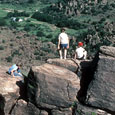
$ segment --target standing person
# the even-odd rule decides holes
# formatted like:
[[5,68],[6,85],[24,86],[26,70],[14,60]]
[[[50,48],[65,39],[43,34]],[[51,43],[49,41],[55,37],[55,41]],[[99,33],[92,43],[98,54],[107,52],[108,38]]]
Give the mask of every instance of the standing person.
[[61,59],[63,59],[62,53],[62,49],[64,49],[64,59],[68,58],[67,57],[67,50],[69,47],[69,38],[67,34],[65,33],[65,29],[63,28],[62,27],[61,32],[59,35],[58,40],[58,47],[60,58]]
[[73,58],[80,60],[86,59],[87,55],[87,51],[82,47],[83,45],[83,43],[82,42],[78,42],[78,47],[75,52],[75,57]]

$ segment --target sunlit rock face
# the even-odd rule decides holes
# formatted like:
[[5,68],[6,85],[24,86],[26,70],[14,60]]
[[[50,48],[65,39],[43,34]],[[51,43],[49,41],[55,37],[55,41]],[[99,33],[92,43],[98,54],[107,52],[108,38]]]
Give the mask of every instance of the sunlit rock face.
[[28,77],[28,96],[30,101],[34,103],[39,107],[51,109],[62,108],[69,108],[74,101],[76,100],[76,96],[78,91],[80,88],[80,81],[76,74],[72,72],[65,68],[50,64],[45,64],[41,66],[33,66],[30,71]]
[[0,66],[0,111],[5,114],[7,115],[10,111],[15,102],[19,97],[20,96],[19,91],[19,84],[22,82],[20,81],[21,79],[20,77],[16,77],[14,78],[7,74],[6,72],[8,71],[8,67],[2,66]]

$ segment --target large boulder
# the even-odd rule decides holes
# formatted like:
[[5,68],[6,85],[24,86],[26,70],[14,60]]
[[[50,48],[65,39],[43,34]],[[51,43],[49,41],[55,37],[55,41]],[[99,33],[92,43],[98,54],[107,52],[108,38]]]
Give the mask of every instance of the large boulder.
[[77,64],[74,60],[70,59],[65,59],[67,60],[63,59],[60,59],[57,58],[53,59],[49,59],[48,58],[47,63],[52,64],[66,68],[73,72],[76,72],[78,69],[78,65],[79,61]]
[[28,103],[21,99],[22,100],[18,100],[18,101],[13,109],[11,113],[11,115],[40,115],[40,110],[36,107],[34,107],[36,106],[31,103]]
[[74,104],[73,112],[74,110],[74,115],[111,115],[111,114],[106,112],[106,111],[96,108],[95,108],[88,106],[82,104],[78,102],[77,101],[75,106]]
[[28,93],[29,101],[30,101],[39,107],[44,108],[50,109],[63,108],[69,108],[74,101],[76,100],[76,96],[78,91],[80,88],[80,81],[76,74],[72,72],[65,68],[54,65],[48,64],[43,64],[45,65],[37,66],[33,66],[30,71],[28,77]]
[[[95,73],[93,81],[90,84],[87,92],[87,96],[86,103],[92,106],[93,106],[107,110],[114,112],[115,112],[115,55],[114,57],[115,49],[115,48],[111,47],[107,47],[103,49],[103,47],[101,47],[101,52],[103,53],[100,53],[98,62],[97,71]],[[113,51],[114,53],[112,54],[111,54]]]
[[115,57],[115,47],[111,47],[104,46],[100,47],[100,52],[105,55],[113,57]]
[[16,100],[17,99],[18,99],[20,95],[19,92],[19,86],[18,86],[20,83],[21,78],[14,78],[9,75],[6,73],[8,69],[8,67],[0,66],[0,113],[5,114],[6,114],[6,115],[10,113],[10,111],[12,108]]

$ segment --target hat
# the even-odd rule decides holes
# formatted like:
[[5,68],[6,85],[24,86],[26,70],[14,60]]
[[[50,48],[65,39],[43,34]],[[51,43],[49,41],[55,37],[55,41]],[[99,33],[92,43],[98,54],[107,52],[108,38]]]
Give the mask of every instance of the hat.
[[78,46],[83,46],[83,43],[82,42],[78,42]]

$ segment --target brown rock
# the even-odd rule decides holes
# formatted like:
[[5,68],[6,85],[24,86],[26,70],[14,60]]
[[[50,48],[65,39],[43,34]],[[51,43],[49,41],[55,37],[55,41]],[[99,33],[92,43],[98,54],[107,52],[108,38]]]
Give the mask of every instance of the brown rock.
[[[100,54],[98,63],[97,70],[95,73],[93,81],[90,83],[89,88],[87,94],[87,104],[89,104],[89,105],[104,109],[115,112],[115,85],[114,87],[115,83],[115,57],[112,57]],[[105,50],[106,54],[110,53],[108,51],[108,47],[106,48],[106,47],[104,48],[107,49],[107,51]],[[112,49],[111,52],[115,52],[115,48],[110,48]],[[114,55],[113,53],[112,56]]]
[[13,109],[11,115],[39,115],[40,114],[40,110],[31,103],[26,104],[28,103],[23,100],[19,100]]
[[66,68],[73,72],[76,72],[78,68],[78,64],[76,63],[74,63],[76,62],[70,59],[65,59],[67,60],[63,59],[57,59],[59,58],[55,59],[49,59],[48,58],[47,63],[52,64]]
[[48,115],[48,112],[47,112],[43,110],[41,110],[40,115]]
[[64,108],[62,107],[66,108],[70,107],[73,101],[76,100],[76,96],[78,91],[80,87],[80,81],[76,74],[70,71],[69,70],[62,67],[57,66],[49,64],[45,64],[41,66],[36,66],[32,67],[29,73],[28,78],[28,96],[30,101],[34,103],[39,107],[51,109],[56,108]]
[[7,67],[1,66],[0,67],[0,110],[4,112],[4,114],[5,114],[7,115],[10,111],[16,100],[17,99],[19,98],[19,86],[17,85],[18,81],[19,83],[21,79],[19,78],[13,78],[6,73],[8,69]]
[[97,115],[113,115],[103,110],[91,107],[85,106],[87,105],[82,105],[82,104],[77,102],[76,104],[78,105],[73,109],[75,109],[74,112],[75,112],[74,115],[94,115],[92,114]]
[[54,110],[50,111],[52,112],[52,115],[72,115],[72,109],[66,109],[64,110]]
[[100,52],[105,55],[113,57],[115,57],[115,47],[106,46],[102,46],[101,48],[100,46]]

